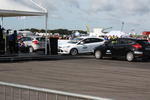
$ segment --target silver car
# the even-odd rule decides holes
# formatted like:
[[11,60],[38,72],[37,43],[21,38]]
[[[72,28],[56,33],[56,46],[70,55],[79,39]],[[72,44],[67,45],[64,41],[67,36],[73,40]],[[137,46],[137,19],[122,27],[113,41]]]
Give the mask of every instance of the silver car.
[[95,48],[96,47],[100,45],[103,45],[105,41],[104,38],[98,37],[77,37],[79,38],[75,38],[67,42],[68,43],[60,44],[58,47],[58,53],[62,54],[66,54],[75,55],[85,53],[93,53]]
[[29,47],[29,52],[31,53],[38,50],[44,50],[45,48],[45,37],[37,36],[26,36],[28,37],[23,37],[18,41],[22,41],[23,42],[25,47]]

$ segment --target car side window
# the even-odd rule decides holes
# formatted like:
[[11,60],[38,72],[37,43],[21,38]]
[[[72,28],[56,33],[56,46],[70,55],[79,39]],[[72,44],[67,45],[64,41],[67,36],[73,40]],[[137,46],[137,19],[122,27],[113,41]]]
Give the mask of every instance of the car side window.
[[135,42],[132,40],[122,39],[124,40],[119,40],[119,44],[126,45],[130,44],[134,44]]
[[122,44],[127,44],[127,40],[119,40],[119,44],[124,45]]
[[25,37],[24,36],[23,41],[27,41],[27,37]]
[[90,43],[91,42],[89,38],[84,40],[83,39],[84,44]]
[[102,40],[104,39],[93,38],[89,39],[91,40],[91,43],[100,42],[104,41]]
[[31,41],[32,39],[30,37],[26,37],[26,40],[24,41]]
[[110,42],[109,40],[108,46],[113,46],[118,44],[118,41],[116,40],[111,40]]
[[24,37],[19,40],[24,41],[25,41],[25,38]]

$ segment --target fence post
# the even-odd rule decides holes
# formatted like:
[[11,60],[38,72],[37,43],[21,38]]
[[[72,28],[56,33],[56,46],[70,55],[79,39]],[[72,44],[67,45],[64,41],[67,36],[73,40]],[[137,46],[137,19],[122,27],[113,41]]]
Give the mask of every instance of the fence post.
[[14,88],[12,86],[11,90],[11,94],[12,100],[14,100]]
[[6,86],[4,86],[4,100],[6,100]]
[[22,89],[19,89],[20,99],[21,100],[22,100]]
[[68,98],[70,97],[66,96],[66,100],[68,100]]
[[56,100],[58,100],[58,95],[56,93]]
[[36,94],[37,100],[39,100],[39,94],[38,90]]
[[48,93],[46,91],[46,100],[48,100]]

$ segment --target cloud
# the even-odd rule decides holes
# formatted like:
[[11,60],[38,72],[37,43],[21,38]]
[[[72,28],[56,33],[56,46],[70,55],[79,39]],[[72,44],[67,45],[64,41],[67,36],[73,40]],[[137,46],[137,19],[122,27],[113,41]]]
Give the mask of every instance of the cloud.
[[53,1],[54,0],[43,0],[45,1],[41,0],[32,0],[34,1],[38,4],[47,9],[49,10],[47,11],[57,11],[57,7]]
[[[120,24],[123,20],[126,24],[126,27],[133,27],[138,26],[145,27],[147,24],[147,28],[150,23],[150,22],[146,21],[149,20],[150,12],[150,5],[149,7],[150,1],[148,0],[32,0],[44,7],[48,9],[49,13],[49,17],[51,21],[59,23],[62,23],[63,27],[66,23],[66,26],[74,27],[72,23],[69,22],[76,21],[74,22],[77,26],[79,23],[79,25],[88,23],[92,26],[104,26],[104,27],[109,25],[119,27]],[[25,1],[27,0],[23,0]]]
[[121,3],[121,7],[120,5],[121,9],[121,11],[123,11],[128,14],[137,14],[135,15],[145,14],[149,13],[150,9],[149,5],[150,1],[148,0],[125,0]]
[[90,6],[91,10],[92,11],[96,12],[103,11],[111,11],[115,9],[114,5],[115,7],[114,2],[116,0],[91,0],[91,8]]
[[65,2],[69,4],[71,6],[78,8],[80,8],[79,1],[77,0],[63,0],[63,2]]
[[149,5],[150,3],[150,1],[148,0],[91,0],[91,11],[96,12],[116,12],[128,14],[144,14],[149,13],[150,9]]

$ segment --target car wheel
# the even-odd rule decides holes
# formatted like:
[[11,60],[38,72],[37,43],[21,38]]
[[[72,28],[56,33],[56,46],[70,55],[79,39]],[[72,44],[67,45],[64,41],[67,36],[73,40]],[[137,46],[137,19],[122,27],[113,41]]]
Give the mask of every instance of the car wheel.
[[134,54],[132,52],[128,52],[126,55],[126,60],[130,62],[132,62],[134,59]]
[[97,50],[97,52],[96,50],[94,54],[96,59],[102,59],[102,52],[99,50]]
[[29,53],[33,53],[34,51],[33,47],[29,47]]
[[78,54],[78,50],[74,48],[75,49],[71,49],[70,54],[74,56]]

